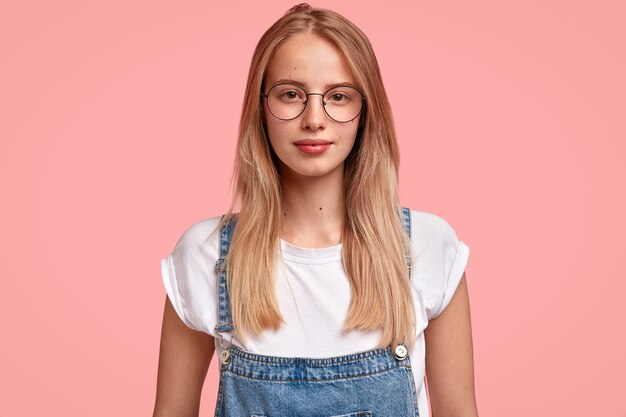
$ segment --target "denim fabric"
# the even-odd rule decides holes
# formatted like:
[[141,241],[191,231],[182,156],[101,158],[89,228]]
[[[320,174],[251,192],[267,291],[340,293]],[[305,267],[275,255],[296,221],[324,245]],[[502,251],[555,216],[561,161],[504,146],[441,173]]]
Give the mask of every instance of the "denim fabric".
[[221,385],[217,403],[216,416],[262,416],[266,417],[307,416],[329,417],[334,416],[367,415],[391,417],[417,416],[417,399],[408,355],[402,360],[396,359],[390,349],[376,349],[350,355],[323,359],[307,358],[289,358],[265,356],[247,353],[231,346],[229,363],[221,364]]
[[[327,358],[275,357],[249,353],[231,345],[220,355],[220,382],[215,417],[362,417],[366,416],[383,417],[419,417],[417,406],[417,396],[408,353],[396,357],[391,348],[370,350],[349,355]],[[234,221],[221,230],[220,257],[215,269],[219,272],[219,304],[217,332],[227,332],[235,329],[231,321],[230,302],[226,285],[226,275],[223,265],[234,225]],[[404,224],[410,236],[410,210],[403,209]]]

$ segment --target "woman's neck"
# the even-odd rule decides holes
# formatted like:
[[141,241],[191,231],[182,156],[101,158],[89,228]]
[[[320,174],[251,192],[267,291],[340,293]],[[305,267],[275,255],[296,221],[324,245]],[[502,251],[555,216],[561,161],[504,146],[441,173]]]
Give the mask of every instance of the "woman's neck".
[[343,222],[342,198],[343,166],[326,175],[318,177],[305,177],[292,172],[282,175],[283,212],[281,238],[294,245],[307,248],[317,248],[333,246],[341,243],[341,233]]

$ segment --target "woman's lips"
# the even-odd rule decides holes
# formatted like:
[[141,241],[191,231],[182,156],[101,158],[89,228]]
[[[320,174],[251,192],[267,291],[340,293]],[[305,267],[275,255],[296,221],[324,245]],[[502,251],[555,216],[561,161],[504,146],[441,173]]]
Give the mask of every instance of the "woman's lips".
[[293,143],[298,147],[301,152],[308,154],[318,154],[322,153],[327,150],[331,146],[331,142],[325,140],[317,139],[305,139]]

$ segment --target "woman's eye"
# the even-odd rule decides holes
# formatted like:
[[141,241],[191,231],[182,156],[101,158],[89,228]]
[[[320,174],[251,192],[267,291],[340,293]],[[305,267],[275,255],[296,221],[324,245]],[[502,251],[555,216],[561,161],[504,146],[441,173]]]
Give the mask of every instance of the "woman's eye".
[[287,91],[282,94],[282,96],[285,98],[290,100],[294,100],[298,98],[299,96],[299,94],[295,91]]
[[343,102],[348,100],[349,98],[348,96],[342,93],[334,93],[329,97],[329,101],[336,102]]

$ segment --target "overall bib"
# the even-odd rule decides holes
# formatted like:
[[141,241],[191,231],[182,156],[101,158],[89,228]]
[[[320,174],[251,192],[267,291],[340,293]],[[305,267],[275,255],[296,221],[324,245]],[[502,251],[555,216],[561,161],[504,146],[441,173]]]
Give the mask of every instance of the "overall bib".
[[[252,354],[231,345],[220,353],[220,379],[215,416],[220,417],[393,417],[419,417],[416,392],[408,351],[404,345],[399,345],[394,348],[375,349],[343,356],[324,358],[281,357]],[[220,236],[220,257],[215,265],[219,275],[219,293],[217,334],[234,331],[231,315],[224,260],[227,255],[233,228],[236,221],[235,218],[222,228]],[[410,210],[403,208],[404,226],[410,237]]]

